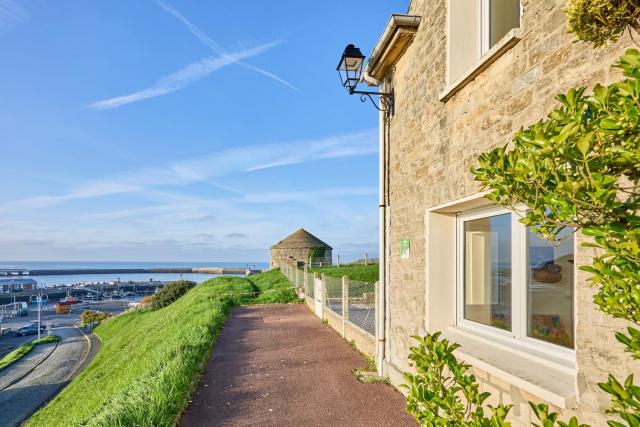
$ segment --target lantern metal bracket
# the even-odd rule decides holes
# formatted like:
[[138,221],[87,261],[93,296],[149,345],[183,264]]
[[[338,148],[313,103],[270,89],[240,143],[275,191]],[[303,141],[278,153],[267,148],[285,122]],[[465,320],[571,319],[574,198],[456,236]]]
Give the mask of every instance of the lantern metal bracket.
[[[394,95],[393,91],[386,93],[387,92],[358,91],[354,90],[349,93],[354,94],[360,95],[360,100],[364,103],[368,98],[376,109],[380,111],[384,112],[387,118],[393,115],[394,111]],[[378,96],[380,100],[376,101],[372,96]]]

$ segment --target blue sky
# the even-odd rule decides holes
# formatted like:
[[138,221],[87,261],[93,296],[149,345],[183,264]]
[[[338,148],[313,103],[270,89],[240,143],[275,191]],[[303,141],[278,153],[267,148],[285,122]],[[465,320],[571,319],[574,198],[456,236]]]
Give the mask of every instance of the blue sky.
[[264,261],[268,256],[268,246],[302,226],[333,246],[345,258],[377,253],[377,111],[342,91],[335,68],[345,43],[353,42],[369,53],[391,13],[406,12],[407,0],[214,2],[177,0],[70,1],[0,0],[0,148],[2,155],[0,170],[0,260]]

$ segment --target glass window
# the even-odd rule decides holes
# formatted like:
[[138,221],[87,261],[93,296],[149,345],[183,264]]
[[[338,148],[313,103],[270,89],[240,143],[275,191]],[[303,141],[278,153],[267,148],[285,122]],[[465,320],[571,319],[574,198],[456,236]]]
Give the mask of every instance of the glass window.
[[[547,344],[573,349],[575,340],[574,333],[574,281],[574,246],[573,229],[564,230],[559,237],[560,242],[549,242],[542,239],[518,221],[510,211],[495,206],[486,210],[460,214],[458,218],[457,307],[457,320],[464,327],[480,329],[498,339],[518,339],[522,346],[551,348]],[[555,347],[561,353],[565,350]]]
[[476,322],[506,330],[511,330],[511,284],[512,280],[511,239],[511,214],[502,214],[485,218],[469,220],[464,222],[464,318]]
[[574,256],[573,249],[574,245],[573,230],[565,230],[561,236],[565,239],[559,245],[543,240],[527,229],[528,252],[527,285],[527,336],[566,347],[573,348],[574,344],[573,306],[574,294]]
[[493,47],[500,40],[511,30],[520,26],[520,0],[489,0],[489,29],[488,33],[489,39],[489,48]]

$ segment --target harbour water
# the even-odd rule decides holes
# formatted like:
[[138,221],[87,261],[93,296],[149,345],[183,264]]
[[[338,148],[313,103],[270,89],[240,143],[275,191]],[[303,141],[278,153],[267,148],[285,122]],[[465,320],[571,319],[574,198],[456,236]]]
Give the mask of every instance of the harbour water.
[[[251,263],[241,262],[26,262],[0,261],[0,269],[41,270],[117,269],[143,269],[166,268],[201,268],[212,267],[264,269],[268,268],[268,263],[262,262]],[[138,282],[159,281],[169,281],[181,279],[192,280],[199,283],[214,277],[221,276],[217,274],[197,273],[154,273],[82,274],[39,275],[29,276],[42,285],[48,287],[56,285],[72,285],[84,283],[107,282],[123,282],[134,281]]]

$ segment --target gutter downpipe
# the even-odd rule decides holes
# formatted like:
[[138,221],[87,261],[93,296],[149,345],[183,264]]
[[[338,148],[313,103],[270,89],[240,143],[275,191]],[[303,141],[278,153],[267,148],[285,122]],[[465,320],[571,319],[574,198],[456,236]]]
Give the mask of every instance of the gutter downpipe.
[[379,273],[378,296],[376,311],[377,315],[376,335],[376,357],[377,375],[384,376],[386,370],[383,365],[385,359],[386,319],[386,268],[386,170],[385,166],[386,162],[386,146],[385,142],[386,134],[386,122],[385,113],[381,111],[379,114]]

